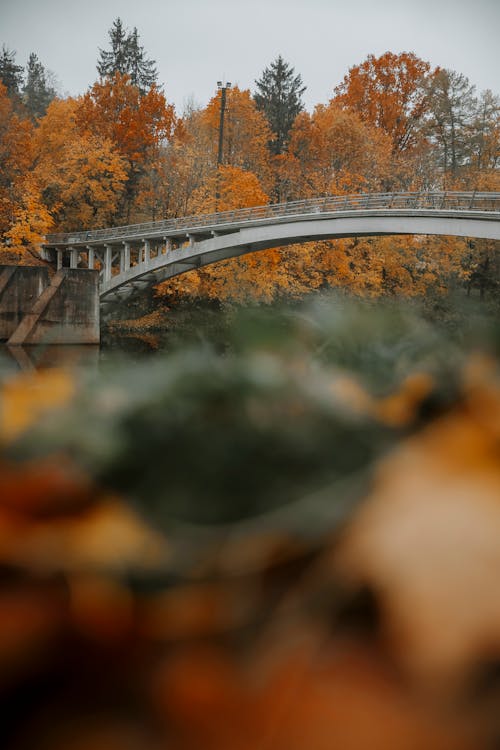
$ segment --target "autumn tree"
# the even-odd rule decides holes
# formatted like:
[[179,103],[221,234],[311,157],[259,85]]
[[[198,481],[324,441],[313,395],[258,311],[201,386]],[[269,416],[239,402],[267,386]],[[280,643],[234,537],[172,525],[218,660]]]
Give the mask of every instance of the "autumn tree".
[[[255,102],[252,98],[249,90],[241,90],[236,86],[227,91],[227,99],[224,129],[224,162],[228,165],[238,167],[247,171],[255,173],[266,191],[270,190],[271,173],[269,165],[269,154],[267,146],[272,137],[272,133],[265,116],[259,111]],[[221,91],[216,96],[212,98],[203,112],[201,119],[210,148],[209,157],[212,165],[216,165],[221,101]]]
[[48,83],[46,71],[35,53],[31,53],[26,68],[26,79],[22,91],[22,98],[26,108],[32,119],[35,120],[44,115],[50,102],[55,98],[55,89]]
[[[151,161],[141,180],[137,199],[148,218],[159,216],[181,216],[192,212],[192,195],[215,174],[217,163],[220,111],[220,91],[205,108],[190,106],[175,123],[171,138],[162,144],[155,159]],[[227,92],[227,103],[224,132],[224,164],[255,175],[267,197],[272,184],[267,145],[271,132],[264,116],[258,110],[248,91],[241,91],[236,86]]]
[[106,227],[116,223],[120,204],[128,177],[125,163],[109,140],[95,135],[85,134],[74,139],[64,154],[64,160],[58,164],[58,180],[56,184],[52,183],[51,187],[57,201],[55,205],[55,214],[60,228],[67,231]]
[[388,136],[380,129],[364,122],[357,113],[345,111],[334,101],[327,105],[318,105],[312,115],[303,112],[297,119],[290,136],[289,152],[295,171],[294,181],[298,189],[297,198],[380,189],[389,172],[391,153],[391,142]]
[[115,223],[127,180],[127,163],[111,140],[102,135],[81,131],[78,126],[77,117],[80,100],[68,99],[63,101],[56,100],[49,105],[46,116],[41,119],[34,138],[35,165],[33,173],[42,193],[46,205],[53,215],[56,227],[62,231],[104,227]]
[[22,118],[14,110],[14,105],[5,86],[0,83],[0,242],[5,242],[6,234],[12,226],[16,209],[20,201],[24,189],[23,180],[32,163],[32,147],[31,143],[32,127],[30,122]]
[[269,200],[268,196],[263,190],[257,176],[253,173],[240,168],[226,165],[220,165],[219,169],[210,173],[199,188],[193,192],[189,205],[189,213],[197,214],[202,213],[212,213],[215,209],[215,194],[218,187],[219,195],[217,211],[228,211],[243,208],[265,205]]
[[189,112],[179,121],[172,139],[165,147],[162,155],[161,176],[161,190],[163,195],[164,215],[181,216],[189,213],[189,205],[193,192],[202,185],[214,168],[213,138],[214,132],[206,124],[203,110],[194,110]]
[[8,95],[6,87],[0,83],[0,262],[18,262],[22,255],[40,243],[45,233],[51,228],[53,221],[51,214],[44,202],[40,187],[32,171],[35,155],[33,144],[33,128],[31,123],[16,112],[14,103]]
[[454,71],[442,69],[438,72],[430,84],[428,97],[429,105],[429,120],[427,128],[429,136],[437,148],[443,173],[450,171],[452,175],[456,175],[460,167],[467,163],[470,156],[471,143],[470,138],[470,129],[476,109],[475,89],[466,77]]
[[175,120],[174,109],[172,105],[167,104],[164,94],[154,86],[145,96],[141,96],[139,89],[131,83],[130,76],[117,73],[112,77],[100,82],[96,82],[82,98],[79,104],[77,114],[78,128],[108,137],[116,144],[122,155],[134,165],[139,164],[145,160],[149,152],[171,136]]
[[155,61],[147,58],[144,51],[144,47],[139,43],[139,36],[136,26],[131,33],[124,27],[122,21],[119,17],[114,21],[109,33],[111,50],[99,50],[99,60],[97,64],[97,70],[101,78],[112,77],[117,73],[129,76],[132,84],[138,88],[141,94],[146,94],[153,86],[157,86],[158,75]]
[[486,170],[496,170],[500,164],[500,97],[496,95],[490,90],[485,90],[479,95],[472,124],[471,166],[479,171]]
[[51,213],[44,202],[40,187],[33,175],[28,172],[20,182],[16,204],[13,211],[9,228],[5,235],[10,247],[14,252],[21,253],[37,248],[41,244],[46,233],[53,227],[54,221]]
[[419,132],[425,115],[429,108],[428,93],[428,83],[435,75],[437,71],[431,71],[431,65],[410,53],[405,52],[398,54],[387,52],[379,57],[370,54],[365,61],[350,68],[348,73],[334,91],[334,101],[347,110],[355,111],[363,121],[380,128],[391,138],[394,152],[403,152],[415,146],[419,138]]
[[258,110],[264,113],[273,132],[273,136],[269,144],[271,152],[276,155],[283,153],[287,147],[290,131],[296,117],[303,109],[302,97],[306,89],[299,74],[295,75],[295,70],[279,55],[263,72],[260,78],[255,81],[257,88],[254,97]]
[[[305,111],[298,116],[292,130],[287,158],[290,182],[298,191],[294,197],[302,198],[334,194],[338,195],[379,191],[387,188],[393,178],[394,156],[392,139],[383,129],[362,119],[357,112],[343,108],[337,100],[333,100],[327,105],[318,105],[311,116]],[[412,296],[423,291],[425,286],[418,255],[418,245],[406,239],[355,238],[311,243],[306,249],[306,260],[315,271],[310,280],[310,289],[325,285],[332,286],[363,296],[402,295]],[[287,248],[287,263],[299,269],[304,248]],[[305,268],[301,273],[305,278]]]
[[154,86],[142,96],[138,87],[133,85],[128,75],[116,74],[112,77],[96,83],[92,87],[80,100],[76,114],[77,125],[80,131],[109,139],[113,143],[122,157],[126,160],[128,177],[123,217],[126,222],[130,221],[132,217],[139,184],[150,163],[158,158],[160,147],[172,136],[176,119],[173,106],[167,103],[164,94]]
[[201,124],[201,110],[194,110],[176,121],[171,138],[160,146],[155,158],[150,160],[141,177],[138,189],[136,204],[140,211],[141,220],[153,220],[157,218],[184,216],[189,212],[188,206],[192,193],[203,181],[213,167],[210,152],[211,148],[206,127]]
[[489,240],[470,240],[467,244],[467,249],[463,251],[462,259],[463,277],[468,297],[476,290],[481,300],[487,297],[497,297],[500,289],[500,263],[497,242]]

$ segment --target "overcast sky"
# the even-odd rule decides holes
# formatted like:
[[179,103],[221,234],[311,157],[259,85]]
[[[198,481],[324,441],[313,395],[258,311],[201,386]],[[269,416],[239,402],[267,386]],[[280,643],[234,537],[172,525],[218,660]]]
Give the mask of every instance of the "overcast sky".
[[167,99],[175,104],[179,114],[190,97],[204,105],[215,92],[217,80],[223,79],[251,89],[264,68],[279,54],[294,66],[307,86],[305,101],[308,109],[331,98],[332,92],[351,66],[361,62],[370,53],[411,51],[432,64],[453,69],[464,74],[480,89],[489,88],[500,94],[500,0],[131,0],[0,0],[0,42],[17,52],[17,62],[24,65],[31,50],[36,52],[43,64],[58,76],[63,93],[80,94],[95,80],[98,48],[108,48],[108,30],[118,15],[127,27],[137,26],[141,42],[148,56],[156,60]]

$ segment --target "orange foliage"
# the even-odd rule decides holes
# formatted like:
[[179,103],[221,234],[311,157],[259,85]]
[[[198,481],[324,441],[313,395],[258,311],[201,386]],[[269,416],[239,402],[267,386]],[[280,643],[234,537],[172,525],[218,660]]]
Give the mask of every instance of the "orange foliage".
[[69,374],[63,370],[53,369],[45,372],[24,375],[13,378],[4,382],[0,391],[2,402],[2,410],[0,414],[0,444],[4,444],[16,438],[28,428],[34,425],[44,414],[57,406],[63,407],[75,393],[75,385]]
[[223,212],[248,207],[265,205],[269,199],[268,195],[264,192],[256,175],[239,167],[221,165],[216,171],[211,173],[200,187],[193,192],[188,208],[190,214],[211,213],[217,211]]
[[[249,90],[241,90],[236,86],[227,91],[227,99],[224,122],[224,136],[223,163],[255,173],[266,191],[270,190],[270,177],[268,143],[272,136],[270,128],[265,117],[256,107]],[[221,95],[219,91],[210,101],[202,114],[202,122],[207,131],[208,141],[211,145],[212,166],[216,164],[220,115]]]
[[387,180],[390,170],[391,148],[390,139],[379,129],[363,122],[362,118],[356,113],[344,111],[336,104],[332,103],[326,106],[318,104],[312,116],[302,112],[298,117],[291,131],[289,150],[289,167],[291,174],[287,177],[295,186],[297,198],[362,191],[379,191]]
[[5,234],[12,226],[12,222],[16,211],[22,211],[21,205],[28,200],[27,193],[26,177],[32,162],[32,151],[31,147],[32,125],[28,120],[21,119],[14,109],[5,87],[0,81],[0,242],[5,239]]
[[351,68],[341,84],[336,87],[334,101],[344,108],[357,112],[364,121],[382,129],[391,139],[395,153],[404,151],[414,146],[418,140],[418,128],[427,109],[427,97],[425,81],[437,72],[431,70],[430,64],[418,58],[412,53],[405,53],[396,54],[387,52],[379,57],[370,54],[364,62]]
[[500,391],[493,377],[495,362],[477,358],[470,362],[465,373],[463,399],[459,406],[437,419],[416,435],[406,441],[378,466],[372,492],[349,529],[338,554],[337,564],[352,585],[370,585],[376,590],[383,584],[386,633],[406,674],[435,695],[444,692],[452,696],[459,689],[470,664],[476,659],[480,660],[500,647],[500,601],[497,594],[497,575],[500,565],[497,539],[500,528],[500,464],[497,456],[500,419]]
[[371,297],[392,296],[413,297],[431,292],[441,293],[445,291],[450,280],[463,277],[462,262],[466,249],[466,242],[460,238],[446,237],[423,237],[401,236],[393,237],[343,239],[327,242],[315,243],[316,254],[313,259],[325,282],[334,287],[346,290],[358,296]]
[[175,123],[174,107],[166,103],[165,95],[154,86],[142,97],[138,88],[131,83],[128,76],[117,73],[112,77],[95,83],[79,102],[76,112],[76,119],[79,130],[108,138],[117,146],[120,153],[132,164],[143,164],[150,153],[155,152],[163,141],[171,137]]
[[[136,203],[140,189],[140,182],[159,158],[161,146],[173,135],[176,120],[173,106],[167,103],[164,94],[154,86],[144,95],[131,82],[129,76],[117,73],[112,77],[95,83],[79,102],[76,113],[77,128],[85,135],[89,134],[110,140],[127,163],[126,203],[122,221],[128,222],[132,221],[136,210]],[[142,201],[148,198],[143,195]]]
[[4,235],[10,242],[11,249],[15,252],[22,252],[28,248],[40,245],[47,231],[52,227],[54,222],[53,217],[44,204],[40,188],[29,173],[19,185],[19,198],[12,215],[10,228]]
[[59,230],[68,231],[93,227],[97,228],[108,226],[113,223],[117,214],[128,177],[126,162],[110,139],[100,135],[80,132],[77,123],[77,116],[80,100],[69,99],[64,101],[56,100],[49,105],[46,115],[42,118],[34,139],[34,149],[36,157],[35,177]]

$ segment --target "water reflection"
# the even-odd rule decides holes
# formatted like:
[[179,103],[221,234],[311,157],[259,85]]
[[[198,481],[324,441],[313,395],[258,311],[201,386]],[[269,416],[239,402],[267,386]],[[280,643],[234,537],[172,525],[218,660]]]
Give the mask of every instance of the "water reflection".
[[99,345],[60,345],[10,346],[6,344],[1,347],[2,360],[10,371],[28,371],[58,367],[81,368],[97,368],[99,362],[100,350]]

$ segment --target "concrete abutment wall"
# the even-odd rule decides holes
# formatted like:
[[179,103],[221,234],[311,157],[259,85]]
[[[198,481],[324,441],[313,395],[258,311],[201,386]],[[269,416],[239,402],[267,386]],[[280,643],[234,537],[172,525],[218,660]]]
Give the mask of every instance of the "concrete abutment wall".
[[44,290],[50,283],[48,269],[42,266],[38,267],[22,266],[0,266],[0,340],[8,340],[24,318],[31,310],[33,306]]
[[50,281],[47,269],[38,267],[10,267],[2,266],[0,270],[0,320],[2,337],[8,340],[9,345],[46,344],[98,344],[100,339],[99,324],[99,304],[98,271],[85,269],[60,269]]

